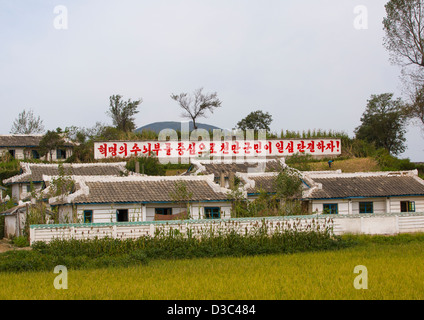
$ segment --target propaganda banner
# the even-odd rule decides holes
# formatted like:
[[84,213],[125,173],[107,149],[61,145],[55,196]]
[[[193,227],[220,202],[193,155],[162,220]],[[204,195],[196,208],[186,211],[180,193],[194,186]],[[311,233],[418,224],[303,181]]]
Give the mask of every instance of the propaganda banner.
[[119,158],[124,158],[144,156],[155,156],[162,159],[170,158],[192,158],[243,157],[264,157],[287,156],[298,154],[307,154],[321,156],[333,156],[341,154],[341,144],[340,139],[293,139],[291,140],[265,140],[201,141],[122,141],[95,142],[94,146],[94,155],[95,159]]

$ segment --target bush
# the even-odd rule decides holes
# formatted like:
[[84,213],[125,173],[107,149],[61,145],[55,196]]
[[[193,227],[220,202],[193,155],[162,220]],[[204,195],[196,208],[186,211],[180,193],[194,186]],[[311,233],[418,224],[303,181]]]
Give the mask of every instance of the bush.
[[13,239],[13,244],[18,247],[28,247],[29,245],[29,243],[26,237],[22,236],[18,236]]

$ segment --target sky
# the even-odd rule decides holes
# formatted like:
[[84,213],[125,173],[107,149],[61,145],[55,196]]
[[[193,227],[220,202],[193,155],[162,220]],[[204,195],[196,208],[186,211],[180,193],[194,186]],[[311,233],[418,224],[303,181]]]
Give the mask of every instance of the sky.
[[[112,124],[107,113],[110,95],[119,94],[126,100],[142,99],[136,119],[137,127],[159,121],[188,121],[181,117],[181,110],[170,94],[191,93],[202,86],[205,92],[217,92],[223,106],[199,121],[227,129],[234,128],[239,121],[253,111],[262,110],[272,115],[271,131],[317,129],[343,131],[352,136],[372,94],[393,93],[395,98],[402,97],[400,67],[390,63],[388,53],[383,46],[384,32],[382,28],[386,0],[178,0],[133,1],[81,0],[42,1],[0,0],[0,95],[1,101],[0,134],[9,134],[13,122],[21,111],[30,109],[43,120],[46,131],[70,126],[93,127],[97,122]],[[407,150],[400,157],[424,162],[424,135],[419,124],[409,123],[407,135]]]

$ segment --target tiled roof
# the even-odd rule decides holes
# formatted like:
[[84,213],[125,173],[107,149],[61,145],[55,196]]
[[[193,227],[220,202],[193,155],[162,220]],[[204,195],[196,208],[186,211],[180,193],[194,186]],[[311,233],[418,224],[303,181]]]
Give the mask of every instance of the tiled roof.
[[322,184],[322,188],[318,188],[312,192],[308,198],[311,199],[348,198],[357,197],[378,197],[395,196],[418,195],[424,195],[424,181],[417,177],[413,176],[358,176],[356,177],[350,176],[345,177],[313,178],[313,181],[317,183]]
[[[63,164],[64,170],[66,175],[83,176],[118,176],[122,175],[122,172],[126,172],[125,166],[126,162],[115,163],[71,164]],[[18,183],[43,182],[43,175],[50,176],[59,176],[59,164],[42,164],[22,163],[23,173],[20,175],[4,180],[4,184]]]
[[74,196],[70,195],[69,199],[63,200],[59,197],[51,202],[52,205],[56,205],[68,203],[82,204],[83,203],[130,203],[153,202],[174,202],[176,199],[172,196],[176,191],[176,185],[177,181],[185,181],[187,192],[191,194],[190,201],[228,201],[226,190],[219,187],[214,184],[211,176],[205,176],[201,178],[197,177],[165,177],[142,177],[126,178],[128,177],[105,179],[89,179],[85,181],[79,181],[77,184],[77,189]]
[[240,163],[233,162],[227,163],[202,162],[196,163],[193,162],[196,167],[203,167],[202,169],[196,168],[203,174],[214,174],[215,177],[219,177],[222,171],[227,178],[231,172],[234,173],[239,172],[243,173],[252,172],[259,172],[263,170],[267,172],[273,172],[278,170],[281,166],[280,160],[273,160],[275,159],[267,161],[260,161],[256,162],[252,161]]
[[[43,137],[43,135],[37,134],[33,135],[0,135],[0,147],[38,147],[40,142]],[[65,140],[65,146],[73,146],[73,144]]]
[[274,193],[275,191],[275,184],[276,176],[272,176],[269,175],[265,176],[249,176],[248,179],[252,180],[255,182],[255,186],[247,189],[247,193],[251,194],[252,193],[258,193],[262,190],[268,193]]

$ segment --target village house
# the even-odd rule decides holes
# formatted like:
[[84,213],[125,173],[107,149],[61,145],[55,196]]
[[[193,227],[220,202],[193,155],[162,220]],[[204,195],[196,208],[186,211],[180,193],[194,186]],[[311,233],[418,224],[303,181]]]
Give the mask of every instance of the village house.
[[[316,213],[323,214],[338,214],[395,213],[420,212],[424,211],[424,180],[418,177],[418,170],[389,172],[369,172],[343,173],[338,169],[337,171],[299,172],[303,183],[302,201],[310,214]],[[253,200],[263,191],[269,194],[275,193],[274,182],[277,176],[277,172],[267,173],[236,173],[241,180],[248,199]]]
[[[12,177],[3,181],[4,185],[9,186],[12,190],[12,198],[16,201],[27,199],[31,196],[31,192],[34,191],[38,192],[44,188],[45,182],[43,179],[43,175],[50,176],[59,176],[59,164],[45,164],[27,163],[21,162],[21,167],[22,173]],[[120,176],[124,174],[129,174],[126,168],[126,162],[113,162],[111,163],[92,163],[70,164],[65,163],[60,165],[63,167],[64,175],[81,176]]]
[[[50,206],[58,209],[60,222],[70,222],[99,223],[165,220],[179,218],[206,219],[223,219],[230,218],[231,202],[228,198],[229,190],[214,184],[214,175],[205,175],[201,176],[140,176],[114,177],[76,176],[72,177],[76,183],[76,189],[73,193],[49,199]],[[44,176],[45,181],[49,181],[53,178]]]
[[47,156],[40,157],[39,150],[39,145],[44,135],[38,134],[24,135],[16,134],[11,135],[0,135],[0,157],[8,153],[14,158],[19,160],[26,159],[36,159],[52,161],[58,161],[65,160],[71,156],[73,152],[74,144],[70,141],[68,139],[64,139],[65,143],[63,146],[53,151],[51,160],[48,154]]
[[5,196],[7,189],[2,186],[0,186],[0,203],[4,202],[5,201],[6,201]]
[[334,173],[330,172],[326,174],[315,174],[311,172],[307,174],[314,182],[308,193],[303,196],[303,201],[309,201],[310,213],[346,214],[391,213],[424,212],[424,180],[419,178],[417,169],[411,171],[383,172]]
[[261,159],[246,159],[242,162],[233,162],[233,160],[213,161],[215,160],[191,160],[191,167],[184,175],[207,175],[214,174],[214,182],[222,187],[228,188],[232,188],[236,173],[256,173],[275,172],[285,166],[284,157],[279,158]]

